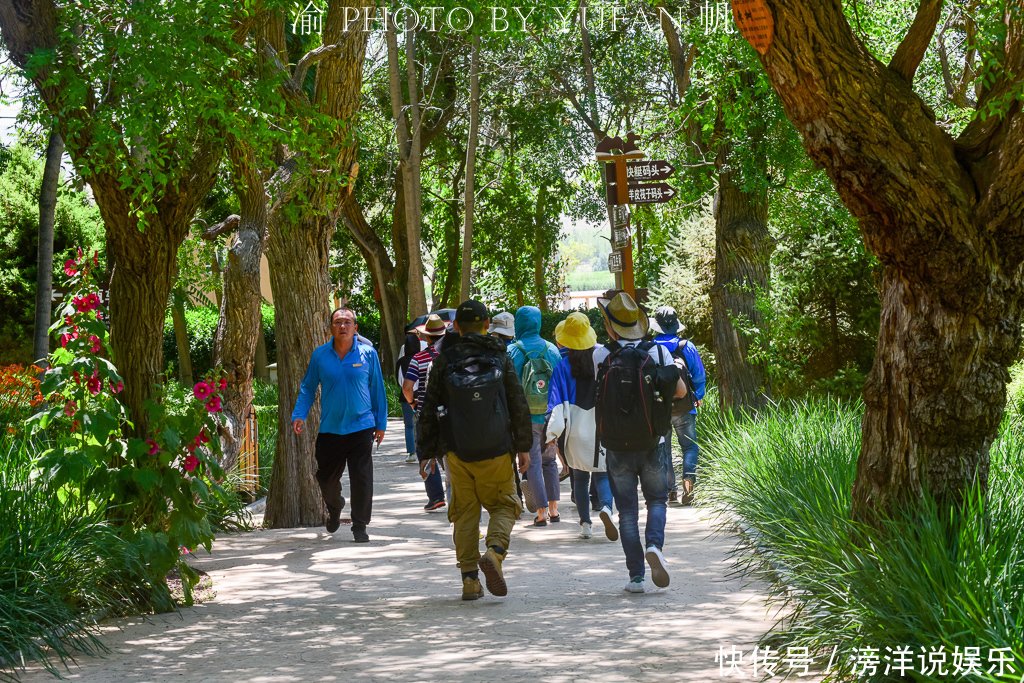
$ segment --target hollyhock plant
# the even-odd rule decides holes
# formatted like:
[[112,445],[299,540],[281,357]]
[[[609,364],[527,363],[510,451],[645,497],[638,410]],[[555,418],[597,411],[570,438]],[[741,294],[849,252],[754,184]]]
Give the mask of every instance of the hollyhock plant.
[[101,341],[96,335],[92,335],[88,338],[91,343],[91,353],[98,353],[101,349]]
[[222,378],[219,381],[219,382],[218,386],[220,390],[224,390],[226,387],[226,379]]
[[159,444],[155,441],[151,439],[148,439],[144,442],[149,446],[148,455],[154,455],[161,451],[160,450]]
[[209,412],[221,412],[222,410],[220,397],[215,395],[205,404]]
[[68,259],[64,265],[64,271],[67,276],[71,277],[77,274],[77,263],[72,259]]
[[194,397],[199,400],[202,401],[208,398],[213,391],[211,386],[204,381],[201,381],[194,386],[193,391]]
[[183,461],[183,466],[187,471],[191,472],[195,470],[199,463],[198,459],[195,455],[190,453]]

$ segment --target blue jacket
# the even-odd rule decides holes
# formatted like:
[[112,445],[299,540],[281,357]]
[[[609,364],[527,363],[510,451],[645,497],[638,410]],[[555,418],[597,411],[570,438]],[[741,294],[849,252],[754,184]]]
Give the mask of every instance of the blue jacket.
[[[694,385],[694,395],[696,400],[702,400],[705,394],[706,386],[706,372],[698,352],[692,342],[686,341],[683,347],[683,354],[690,372]],[[674,335],[662,334],[655,337],[655,341],[671,353],[678,349],[682,341]],[[694,409],[689,412],[695,415],[698,410]]]
[[386,429],[388,409],[386,394],[378,356],[373,347],[354,341],[352,348],[342,360],[335,351],[332,340],[314,350],[306,373],[302,381],[291,420],[300,419],[305,420],[315,399],[317,386],[321,387],[321,412],[319,432],[345,435],[373,427],[382,431]]
[[[539,335],[541,320],[541,314],[539,308],[532,306],[523,306],[516,311],[515,318],[516,342],[520,343],[532,357],[542,353],[554,370],[562,357],[555,345],[542,339]],[[514,342],[507,347],[517,373],[521,378],[526,358]],[[536,424],[545,424],[545,415],[531,415],[532,422]]]

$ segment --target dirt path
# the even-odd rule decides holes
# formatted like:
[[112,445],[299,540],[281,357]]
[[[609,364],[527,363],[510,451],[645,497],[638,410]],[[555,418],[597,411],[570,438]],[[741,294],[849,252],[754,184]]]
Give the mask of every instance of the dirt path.
[[[746,650],[772,623],[758,588],[727,577],[732,537],[715,536],[698,509],[673,507],[668,512],[665,553],[672,578],[671,587],[636,595],[622,591],[627,578],[621,546],[605,539],[598,523],[593,540],[579,541],[576,511],[569,501],[568,481],[563,483],[562,523],[538,529],[526,526],[532,516],[527,512],[515,529],[505,570],[510,595],[464,603],[446,515],[422,511],[425,495],[414,465],[405,465],[400,423],[393,423],[375,461],[374,517],[368,530],[371,544],[353,544],[347,525],[331,536],[321,529],[274,530],[222,536],[209,556],[202,551],[194,564],[214,576],[217,599],[172,615],[117,620],[105,629],[104,640],[112,652],[104,658],[82,658],[67,676],[73,680],[119,683],[158,681],[220,682],[375,681],[659,681],[722,681],[715,658],[720,646]],[[38,668],[21,678],[25,683],[54,680]]]

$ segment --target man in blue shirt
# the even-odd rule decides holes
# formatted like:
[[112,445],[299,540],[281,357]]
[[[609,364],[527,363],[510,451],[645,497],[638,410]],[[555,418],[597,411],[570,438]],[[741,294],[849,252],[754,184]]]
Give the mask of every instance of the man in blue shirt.
[[[540,309],[534,306],[522,306],[515,314],[516,341],[507,347],[517,373],[524,385],[528,402],[532,397],[536,399],[536,405],[531,403],[531,419],[533,426],[533,442],[530,452],[530,466],[527,472],[528,499],[538,506],[534,526],[547,526],[548,520],[559,523],[560,517],[557,511],[557,504],[560,497],[560,485],[558,475],[555,449],[545,446],[545,428],[547,405],[548,382],[561,357],[556,346],[540,337],[541,317]],[[525,379],[527,364],[532,368],[531,372],[540,371],[530,383]]]
[[675,309],[670,306],[662,306],[655,312],[655,320],[662,333],[655,337],[655,341],[671,353],[679,367],[685,360],[685,367],[680,367],[681,371],[689,371],[694,387],[694,407],[687,411],[674,406],[672,414],[672,425],[684,455],[683,483],[683,493],[679,495],[676,485],[675,469],[672,463],[671,432],[666,436],[665,449],[668,462],[670,483],[669,502],[678,502],[687,506],[692,500],[692,493],[695,482],[695,472],[699,454],[699,448],[696,442],[696,425],[697,409],[700,405],[705,394],[706,379],[704,366],[697,350],[692,342],[682,339],[677,335],[686,328],[679,321]]
[[373,347],[356,340],[357,325],[354,311],[340,307],[331,314],[331,341],[315,349],[302,382],[292,415],[292,428],[296,434],[303,432],[306,418],[315,400],[318,384],[321,390],[321,409],[319,431],[315,446],[317,466],[316,478],[329,513],[326,529],[331,534],[340,527],[340,514],[346,502],[341,495],[341,476],[348,465],[352,503],[352,529],[354,542],[369,542],[366,527],[371,518],[373,479],[371,451],[374,440],[379,444],[385,434],[388,410],[386,394],[379,359]]

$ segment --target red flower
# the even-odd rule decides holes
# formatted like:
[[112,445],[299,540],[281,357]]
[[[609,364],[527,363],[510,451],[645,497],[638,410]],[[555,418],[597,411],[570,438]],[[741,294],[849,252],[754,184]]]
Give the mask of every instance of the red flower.
[[88,389],[93,395],[98,394],[101,389],[101,381],[97,375],[94,375],[88,379],[86,383]]
[[98,267],[98,251],[94,251],[94,266]]
[[77,262],[69,258],[64,265],[64,271],[67,276],[74,276],[77,272]]
[[212,392],[212,387],[203,380],[195,385],[193,391],[194,395],[197,400],[204,400],[209,397]]
[[72,429],[73,431],[77,431],[79,427],[79,423],[76,419],[72,424]]
[[100,304],[100,300],[97,294],[94,292],[87,295],[84,300],[87,304],[88,307],[87,310],[94,310],[98,308]]
[[101,343],[99,338],[94,335],[90,335],[89,339],[91,343],[91,351],[94,353],[98,353],[101,348]]
[[148,451],[148,455],[153,455],[157,454],[160,450],[159,445],[153,440],[149,439],[144,442],[150,446]]
[[78,371],[72,371],[72,376],[76,384],[78,384],[81,382],[80,375]]
[[74,297],[73,302],[76,307],[76,309],[79,313],[83,313],[88,312],[90,308],[87,302],[87,297]]
[[102,320],[103,318],[103,316],[101,312],[97,311],[96,316],[97,320]]
[[195,470],[199,463],[198,457],[197,459],[193,454],[189,454],[183,462],[183,466],[187,471],[191,472]]
[[197,444],[200,443],[209,443],[210,439],[204,428],[198,436],[197,434],[196,440]]
[[70,401],[66,403],[64,411],[67,416],[70,417],[74,415],[75,411],[75,404]]
[[221,404],[221,400],[219,396],[214,396],[205,404],[209,412],[222,412]]
[[72,317],[69,315],[65,317],[65,321],[68,326],[72,326],[74,324],[73,321]]
[[222,378],[221,378],[218,385],[220,390],[224,390],[226,387],[226,379]]
[[61,343],[62,347],[66,348],[67,344],[72,338],[70,334],[62,334],[60,338]]
[[112,393],[118,393],[123,390],[123,386],[122,382],[118,381],[115,386],[114,381],[110,381],[110,389]]
[[79,259],[81,259],[83,255],[83,253],[81,247],[78,247],[77,250],[77,255]]

